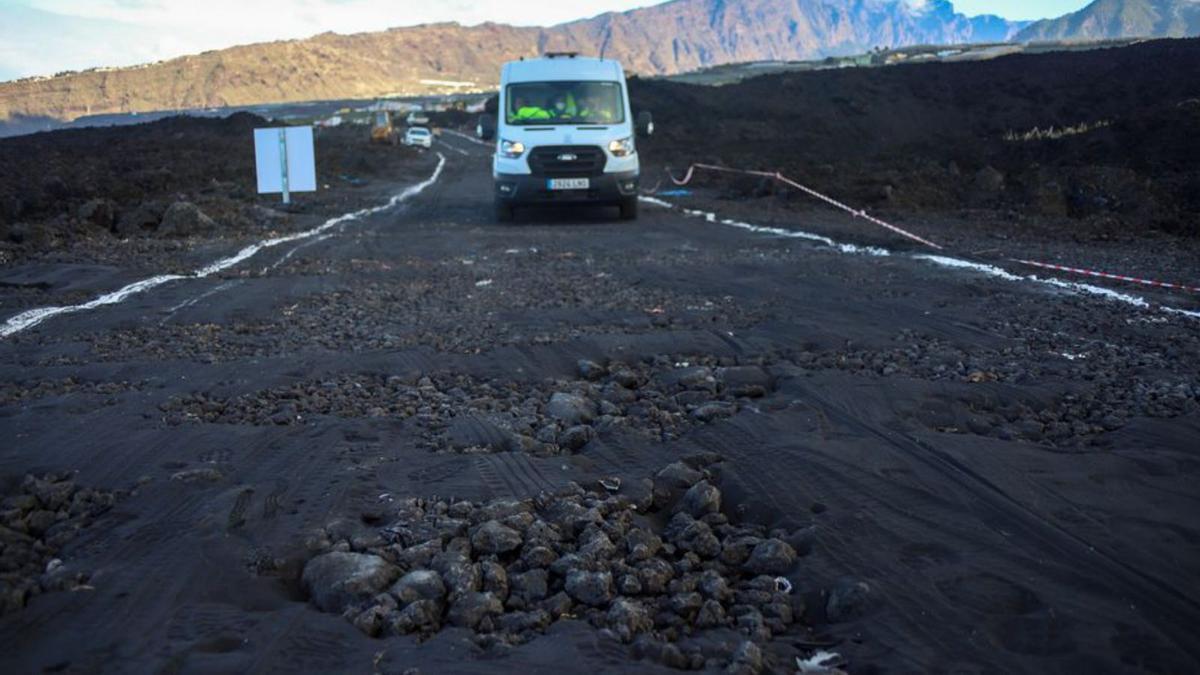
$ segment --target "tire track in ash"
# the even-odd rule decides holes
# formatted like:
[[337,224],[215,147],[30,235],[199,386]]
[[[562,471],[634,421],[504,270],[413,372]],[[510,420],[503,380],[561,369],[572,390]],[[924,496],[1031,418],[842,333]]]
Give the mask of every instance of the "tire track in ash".
[[[321,527],[341,509],[345,507],[347,494],[353,486],[352,476],[347,473],[344,457],[355,451],[341,440],[341,429],[318,427],[301,430],[301,434],[288,434],[272,439],[250,457],[238,471],[251,476],[274,476],[261,488],[270,490],[268,501],[263,503],[262,518],[264,522],[275,519],[281,511],[293,516],[296,527]],[[269,528],[264,533],[267,544],[274,543],[273,528]],[[304,457],[305,461],[296,461],[298,457]]]
[[[169,643],[160,654],[166,663],[180,662],[186,654],[194,652],[211,653],[222,653],[232,651],[243,645],[246,636],[258,627],[260,620],[255,615],[230,605],[189,603],[179,606],[166,623],[166,636]],[[175,646],[182,642],[188,646],[181,653]]]
[[244,488],[238,493],[233,506],[228,514],[226,526],[227,530],[234,530],[239,528],[246,523],[246,513],[249,508],[253,498],[254,492],[254,488]]
[[[1078,579],[1082,570],[1089,570],[1094,581],[1109,587],[1116,585],[1123,587],[1118,596],[1136,600],[1138,613],[1192,659],[1200,661],[1200,646],[1191,638],[1191,627],[1200,622],[1200,604],[1179,590],[1123,562],[1116,556],[1034,511],[994,483],[943,451],[901,432],[889,431],[862,422],[849,411],[800,385],[805,397],[823,407],[831,420],[844,428],[855,430],[880,442],[882,446],[930,470],[938,479],[972,497],[972,515],[995,531],[1003,530],[1010,545],[1023,551],[1030,560],[1045,561],[1047,557],[1059,564],[1064,573]],[[1043,573],[1053,573],[1043,562]]]
[[[132,533],[109,548],[103,558],[94,563],[92,583],[103,595],[80,606],[65,605],[55,614],[35,613],[34,624],[23,627],[38,634],[54,636],[60,633],[52,627],[69,618],[73,630],[70,635],[143,635],[146,639],[126,644],[121,656],[136,659],[146,656],[169,619],[163,612],[171,608],[161,600],[186,592],[198,555],[189,555],[189,547],[184,544],[194,535],[194,519],[188,517],[205,508],[208,500],[201,492],[184,496],[159,513],[156,520],[139,526],[136,520],[126,524],[135,528]],[[83,645],[63,644],[62,651],[81,659],[88,654]],[[4,649],[10,653],[20,653],[20,646],[8,644]]]
[[289,481],[285,478],[280,477],[274,481],[272,490],[264,499],[262,514],[263,521],[269,521],[276,518],[282,506],[282,498],[286,495],[290,485]]
[[537,466],[538,460],[520,452],[508,452],[475,456],[474,464],[487,489],[492,493],[492,498],[507,497],[523,498],[535,496],[543,492],[552,492],[562,487],[566,482],[557,483],[548,479],[545,473]]
[[[246,672],[276,672],[291,673],[314,672],[355,672],[347,667],[347,658],[356,654],[354,646],[344,632],[337,632],[314,625],[314,619],[297,612],[257,654],[253,664]],[[324,615],[318,621],[344,621],[340,616]]]
[[[813,516],[813,495],[845,494],[847,502],[860,504],[863,498],[869,498],[875,506],[855,509],[875,515],[864,524],[856,517],[829,527],[818,526],[817,551],[828,560],[826,564],[838,578],[852,569],[857,576],[876,583],[871,584],[883,607],[898,617],[898,623],[912,632],[895,640],[898,644],[918,635],[924,645],[935,645],[938,654],[954,654],[963,651],[959,638],[928,618],[926,603],[915,601],[910,587],[900,587],[899,593],[889,581],[896,573],[891,557],[864,556],[856,540],[861,528],[882,530],[883,538],[892,540],[894,550],[904,550],[905,544],[923,540],[922,531],[907,524],[915,518],[928,530],[939,531],[947,525],[913,513],[911,503],[893,503],[874,485],[851,478],[865,470],[846,461],[836,468],[828,467],[829,454],[811,452],[791,438],[787,444],[771,443],[768,437],[792,426],[783,424],[779,430],[762,423],[751,424],[740,415],[724,423],[707,427],[690,439],[701,447],[725,457],[734,467],[723,472],[722,483],[731,482],[746,500],[734,508],[749,506],[754,512],[762,508],[747,502],[761,502],[790,528],[806,525]],[[886,528],[877,525],[883,513],[890,513]],[[916,671],[930,665],[912,661],[907,664]],[[873,531],[870,540],[878,543],[880,532]],[[850,440],[850,433],[831,434],[843,438]],[[831,435],[827,428],[813,434]],[[899,662],[912,658],[906,655],[898,655]]]
[[648,477],[663,467],[655,465],[665,452],[657,449],[650,449],[645,446],[662,444],[656,441],[636,438],[633,434],[623,434],[609,438],[598,439],[588,444],[585,449],[585,458],[596,460],[609,468],[611,473],[625,477]]

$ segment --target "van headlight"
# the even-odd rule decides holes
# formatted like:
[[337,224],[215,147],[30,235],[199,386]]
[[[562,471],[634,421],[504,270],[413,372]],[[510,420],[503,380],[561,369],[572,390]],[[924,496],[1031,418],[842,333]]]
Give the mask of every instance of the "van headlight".
[[624,157],[635,153],[634,137],[627,137],[625,138],[611,141],[608,147],[612,155],[616,157]]
[[500,153],[503,157],[511,159],[519,158],[525,151],[525,147],[523,143],[519,141],[502,140],[500,142]]

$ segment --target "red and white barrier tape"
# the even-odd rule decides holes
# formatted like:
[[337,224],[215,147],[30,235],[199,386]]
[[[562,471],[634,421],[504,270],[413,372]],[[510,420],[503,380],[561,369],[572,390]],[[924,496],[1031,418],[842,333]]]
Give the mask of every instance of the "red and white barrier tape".
[[1186,291],[1200,294],[1200,287],[1196,287],[1185,285],[1140,278],[1130,276],[1054,264],[1013,258],[1013,261],[1025,265],[1089,276],[1123,281],[1145,285]]
[[[943,247],[926,239],[876,218],[859,209],[855,209],[790,179],[778,172],[772,172],[741,169],[701,163],[692,163],[682,178],[675,178],[668,169],[665,173],[676,186],[688,185],[694,179],[696,169],[769,178],[782,182],[826,203],[915,241],[939,250]],[[1200,293],[1200,287],[1141,278],[1131,276],[1014,258],[1011,261],[1026,265],[1089,276],[1196,293]]]
[[667,171],[673,183],[678,186],[687,185],[694,176],[695,169],[703,169],[722,172],[756,176],[771,178],[793,187],[813,197],[860,218],[930,247],[941,250],[942,246],[868,214],[863,210],[853,208],[790,179],[778,172],[772,172],[736,169],[714,165],[696,163],[690,165],[683,179],[677,179]]

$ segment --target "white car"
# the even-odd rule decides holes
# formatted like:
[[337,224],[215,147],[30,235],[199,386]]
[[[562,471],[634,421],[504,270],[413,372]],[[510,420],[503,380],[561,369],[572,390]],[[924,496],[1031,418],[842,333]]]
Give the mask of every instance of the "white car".
[[413,127],[408,129],[405,133],[403,141],[405,145],[414,146],[420,146],[426,148],[432,148],[433,136],[429,129],[422,127]]

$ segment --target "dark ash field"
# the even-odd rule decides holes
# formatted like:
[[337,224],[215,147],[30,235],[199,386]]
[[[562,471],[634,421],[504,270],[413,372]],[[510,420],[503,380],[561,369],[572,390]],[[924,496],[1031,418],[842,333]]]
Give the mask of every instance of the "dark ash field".
[[[367,145],[364,133],[339,129],[317,139],[323,190],[287,210],[252,191],[247,135],[260,119],[172,120],[138,127],[62,132],[0,141],[0,303],[7,321],[31,309],[78,304],[158,273],[183,276],[114,303],[58,314],[0,339],[0,662],[5,672],[516,672],[1183,673],[1200,669],[1200,534],[1197,530],[1200,420],[1200,322],[1195,294],[1102,282],[1121,297],[1030,278],[1010,258],[1023,256],[1196,284],[1195,149],[1200,130],[1194,41],[1169,41],[1116,51],[764,78],[717,90],[637,82],[634,104],[654,110],[662,134],[643,145],[647,189],[693,160],[782,171],[944,244],[942,255],[977,267],[946,267],[917,245],[757,180],[701,176],[681,194],[662,182],[633,225],[602,209],[524,212],[515,226],[490,221],[489,149],[447,132],[428,153]],[[428,182],[393,208],[338,222],[315,235],[269,247],[211,276],[188,275],[255,242],[307,230]],[[1133,91],[1142,103],[1106,106],[1117,86],[1101,56],[1113,63],[1157,65]],[[1107,124],[1057,138],[1005,140],[1004,134],[1091,121]],[[1049,64],[1074,75],[1068,85],[1043,82]],[[994,111],[972,102],[1002,90]],[[904,134],[880,131],[904,113]],[[860,106],[862,117],[821,111]],[[188,151],[161,155],[167,141]]]

